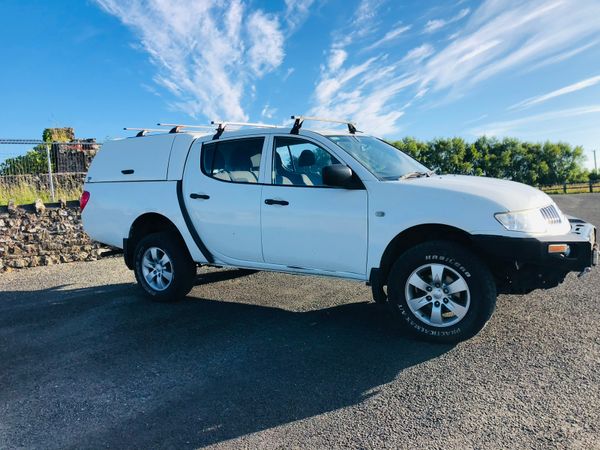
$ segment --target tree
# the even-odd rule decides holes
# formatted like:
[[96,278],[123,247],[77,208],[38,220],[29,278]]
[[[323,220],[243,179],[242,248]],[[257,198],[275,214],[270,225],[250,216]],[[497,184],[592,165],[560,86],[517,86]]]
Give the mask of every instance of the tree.
[[0,164],[0,175],[34,174],[47,173],[48,169],[46,151],[43,146],[37,146],[30,150],[23,155],[7,159]]
[[547,185],[586,181],[589,174],[583,169],[584,157],[583,149],[561,142],[529,143],[513,138],[498,139],[482,136],[472,143],[467,143],[461,138],[442,139],[438,138],[428,142],[423,142],[409,136],[391,144],[419,161],[426,166],[440,173],[451,173],[491,177],[508,179],[532,185]]

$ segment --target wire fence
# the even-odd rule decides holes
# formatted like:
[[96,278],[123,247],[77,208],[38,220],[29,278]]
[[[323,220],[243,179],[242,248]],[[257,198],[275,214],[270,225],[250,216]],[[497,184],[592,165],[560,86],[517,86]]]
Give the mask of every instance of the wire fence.
[[600,180],[593,181],[589,181],[584,183],[566,183],[550,186],[540,186],[541,190],[549,194],[564,194],[587,193],[600,193]]
[[32,203],[37,199],[47,202],[55,202],[60,199],[69,200],[75,200],[80,196],[84,179],[92,159],[100,148],[101,144],[97,143],[93,139],[77,140],[70,142],[45,142],[36,140],[0,139],[0,205],[6,205],[11,200],[18,204]]

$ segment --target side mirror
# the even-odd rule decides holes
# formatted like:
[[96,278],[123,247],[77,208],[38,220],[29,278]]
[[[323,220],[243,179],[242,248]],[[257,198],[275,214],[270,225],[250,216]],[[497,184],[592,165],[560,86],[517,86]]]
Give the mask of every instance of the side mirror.
[[323,183],[328,186],[345,188],[350,189],[357,189],[362,187],[362,184],[351,168],[342,164],[335,164],[323,167],[322,172]]

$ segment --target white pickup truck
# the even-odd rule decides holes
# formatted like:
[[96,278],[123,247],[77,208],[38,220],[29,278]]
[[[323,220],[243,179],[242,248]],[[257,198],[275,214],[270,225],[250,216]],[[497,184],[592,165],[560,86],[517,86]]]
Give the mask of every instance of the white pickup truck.
[[498,293],[527,293],[534,289],[555,287],[572,271],[586,273],[599,260],[595,227],[581,220],[565,216],[549,196],[534,188],[510,181],[471,176],[437,175],[384,141],[358,132],[351,122],[347,130],[329,133],[310,131],[301,127],[307,117],[297,117],[293,127],[244,127],[231,131],[222,123],[215,132],[197,132],[194,127],[177,126],[168,131],[106,142],[90,167],[81,201],[84,229],[94,240],[122,250],[127,268],[132,269],[142,290],[158,301],[173,301],[186,295],[194,285],[198,265],[268,270],[295,274],[329,276],[370,283],[375,301],[388,304],[400,323],[419,336],[441,342],[453,342],[469,338],[481,330],[492,315]]

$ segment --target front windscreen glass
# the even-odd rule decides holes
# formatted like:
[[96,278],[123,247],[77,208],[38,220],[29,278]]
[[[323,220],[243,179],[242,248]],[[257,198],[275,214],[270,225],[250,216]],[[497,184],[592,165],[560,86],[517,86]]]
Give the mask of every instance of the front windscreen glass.
[[337,135],[327,137],[338,145],[360,162],[361,164],[378,178],[382,180],[395,180],[412,177],[427,176],[431,175],[429,169],[393,146],[383,141],[373,137],[367,136],[361,136]]

